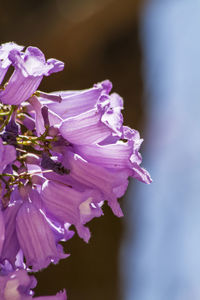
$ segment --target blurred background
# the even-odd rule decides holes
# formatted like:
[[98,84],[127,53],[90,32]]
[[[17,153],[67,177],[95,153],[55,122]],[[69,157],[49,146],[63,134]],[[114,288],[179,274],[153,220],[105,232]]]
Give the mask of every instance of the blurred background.
[[199,61],[200,45],[198,36],[200,4],[198,0],[100,0],[52,0],[34,1],[17,0],[11,2],[1,0],[0,21],[0,42],[14,41],[19,44],[37,46],[44,52],[47,58],[54,57],[66,63],[64,71],[43,79],[40,89],[46,91],[89,88],[95,83],[109,78],[113,83],[113,90],[125,98],[124,123],[140,131],[145,140],[141,150],[144,159],[143,165],[152,175],[154,182],[149,186],[131,181],[127,194],[121,202],[125,216],[121,219],[116,218],[105,205],[104,209],[104,217],[93,220],[89,225],[93,236],[87,245],[76,236],[71,240],[64,244],[65,251],[72,254],[68,259],[37,274],[38,284],[35,295],[53,294],[66,287],[69,300],[195,300],[200,299],[200,219],[199,188],[200,145],[198,134],[200,126],[199,116],[200,82],[200,66]]

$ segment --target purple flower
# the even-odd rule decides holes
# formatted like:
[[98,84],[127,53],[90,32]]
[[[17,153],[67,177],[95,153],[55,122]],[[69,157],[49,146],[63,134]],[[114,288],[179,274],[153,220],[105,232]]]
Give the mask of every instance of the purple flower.
[[[54,112],[64,120],[65,119],[79,115],[92,109],[96,106],[101,96],[108,95],[112,88],[112,84],[108,79],[102,82],[94,85],[92,88],[84,90],[76,91],[64,91],[54,92],[45,97],[39,97],[39,100],[42,104],[47,105],[50,110]],[[57,103],[51,99],[52,95],[62,97],[62,103]]]
[[119,187],[127,187],[128,182],[127,179],[131,172],[130,170],[124,168],[120,170],[113,169],[106,168],[96,163],[89,162],[79,155],[70,151],[66,151],[63,163],[64,167],[67,162],[69,165],[70,173],[69,177],[73,180],[76,181],[76,185],[83,185],[86,189],[90,188],[98,190],[102,195],[102,200],[108,200],[108,203],[111,207],[114,213],[119,217],[123,215],[120,207],[117,201],[117,197],[121,197],[122,196],[121,192],[119,196],[118,191]]
[[12,162],[16,159],[16,151],[14,147],[10,145],[4,145],[0,137],[0,172],[1,174],[6,167],[6,166]]
[[88,189],[83,191],[79,191],[72,187],[59,183],[55,181],[46,181],[43,186],[41,196],[47,212],[49,216],[63,224],[67,223],[74,224],[80,237],[82,237],[87,243],[90,237],[90,233],[88,228],[82,225],[94,218],[102,215],[102,211],[99,204],[102,200],[100,194],[96,190]]
[[[70,148],[63,144],[60,150],[62,154],[61,163],[64,167],[70,170],[69,176],[56,177],[60,182],[77,186],[84,185],[85,189],[90,188],[98,190],[102,195],[103,201],[107,200],[114,213],[118,216],[122,216],[123,214],[116,199],[123,196],[127,188],[129,176],[133,177],[145,183],[150,183],[151,179],[147,171],[140,167],[142,160],[139,150],[141,144],[143,140],[140,137],[138,132],[122,125],[123,119],[121,112],[123,105],[123,100],[119,95],[114,93],[109,95],[111,84],[107,81],[95,85],[92,89],[68,94],[63,94],[65,98],[61,104],[63,106],[65,102],[67,107],[77,108],[77,113],[72,108],[72,116],[69,109],[60,111],[57,103],[46,103],[46,105],[60,115],[64,119],[59,127],[62,137],[70,144]],[[77,107],[72,100],[77,100],[79,106]],[[55,146],[52,151],[60,151]],[[51,175],[47,175],[48,179],[52,179]]]
[[[43,113],[42,115],[42,110],[44,107],[37,97],[36,96],[32,96],[29,100],[29,101],[31,105],[28,109],[29,113],[35,117],[35,125],[36,131],[38,136],[44,133],[45,129],[45,127],[49,122],[49,125],[53,126],[57,124],[60,124],[62,121],[61,116],[60,118],[57,114],[50,110],[47,111],[48,116],[47,118],[49,119],[45,119]],[[48,109],[47,106],[46,108]]]
[[52,73],[61,71],[65,65],[63,63],[55,59],[48,59],[46,62],[44,55],[38,48],[34,47],[28,47],[25,52],[15,49],[10,51],[8,57],[15,69],[12,75],[7,84],[0,92],[0,101],[5,104],[18,105],[29,98],[37,89],[44,75],[47,76]]
[[[140,138],[139,133],[135,130],[129,129],[131,128],[124,127],[123,138],[127,142],[119,140],[115,143],[106,144],[78,145],[74,145],[74,151],[85,159],[89,162],[94,163],[112,171],[119,171],[125,169],[130,170],[130,176],[131,176],[145,183],[150,183],[151,179],[148,173],[144,169],[140,167],[142,160],[139,150],[141,144],[143,140]],[[132,131],[132,135],[129,137],[126,132],[128,130]]]
[[0,299],[3,300],[29,300],[33,299],[37,300],[67,300],[67,298],[66,291],[60,292],[55,295],[49,296],[35,297],[33,298],[34,294],[35,293],[31,290],[36,287],[37,282],[34,276],[29,276],[26,270],[22,269],[19,269],[13,270],[11,266],[7,263],[5,265],[1,265],[0,286]]
[[[17,260],[17,256],[20,252],[26,259],[26,265],[30,267],[35,271],[39,270],[48,266],[51,262],[56,263],[61,259],[69,256],[63,253],[62,246],[57,244],[61,240],[67,240],[73,236],[73,231],[72,233],[66,228],[64,233],[64,228],[62,229],[57,228],[54,224],[50,222],[41,208],[41,199],[37,191],[31,190],[27,187],[21,189],[19,194],[17,189],[12,192],[10,202],[6,209],[3,212],[3,218],[1,218],[3,225],[5,224],[5,239],[4,236],[2,227],[2,240],[3,244],[1,244],[2,249],[0,257],[0,262],[9,261],[15,268],[19,263]],[[19,267],[24,267],[23,258]]]
[[[3,261],[7,260],[14,266],[15,266],[16,256],[20,249],[20,246],[17,238],[16,229],[16,218],[18,211],[21,206],[23,202],[22,201],[19,197],[19,195],[18,191],[14,191],[11,196],[11,200],[8,206],[4,211],[3,209],[3,215],[5,227],[5,240],[3,246],[2,252],[0,256],[1,261]],[[17,198],[16,200],[14,199]]]
[[26,271],[21,269],[21,270],[18,269],[14,271],[12,268],[7,269],[2,266],[1,274],[0,279],[0,299],[3,300],[9,300],[13,299],[20,300],[25,300],[32,299],[33,292],[30,290],[36,286],[36,281],[34,277],[32,276],[29,277]]
[[[36,91],[43,77],[62,70],[64,64],[58,60],[50,59],[46,60],[42,52],[37,48],[29,47],[23,52],[23,47],[8,42],[0,47],[0,85],[10,65],[15,69],[9,80],[0,91],[0,126],[1,130],[0,147],[0,191],[1,195],[0,216],[0,299],[5,300],[11,299],[24,300],[32,299],[33,295],[32,289],[36,283],[34,277],[28,277],[25,269],[37,271],[47,267],[51,262],[56,263],[69,255],[63,253],[63,249],[59,242],[66,241],[72,237],[74,232],[68,229],[73,224],[79,236],[88,242],[91,235],[87,223],[94,218],[103,215],[102,206],[106,200],[116,216],[121,217],[123,214],[117,199],[125,194],[130,176],[146,183],[151,183],[151,178],[147,171],[141,167],[142,159],[140,152],[140,146],[143,141],[137,131],[123,125],[123,100],[117,93],[111,93],[112,85],[110,81],[106,80],[93,86],[89,89],[81,91],[62,91],[50,93]],[[61,292],[54,296],[35,297],[39,300],[66,300],[66,292]]]
[[60,128],[60,132],[65,139],[71,143],[76,144],[89,144],[96,143],[100,142],[110,135],[111,135],[112,131],[105,124],[101,122],[101,118],[103,114],[103,110],[99,109],[100,110],[93,109],[77,116],[70,118],[66,119],[62,124]]
[[46,267],[52,262],[57,263],[60,259],[69,256],[64,254],[60,245],[56,245],[55,237],[51,229],[49,223],[45,219],[44,214],[33,205],[35,204],[26,202],[20,208],[16,218],[16,230],[19,243],[25,257],[27,266],[32,266],[32,270],[36,271]]
[[11,64],[11,62],[8,56],[9,56],[9,53],[13,50],[22,51],[24,47],[22,46],[20,46],[12,42],[10,42],[8,43],[2,44],[0,47],[0,84],[1,84],[8,69]]
[[[99,143],[106,138],[111,135],[121,136],[123,119],[121,112],[123,108],[123,100],[119,95],[114,93],[109,95],[112,85],[110,81],[106,80],[101,83],[95,84],[93,88],[84,91],[66,92],[60,92],[49,95],[49,100],[40,97],[39,101],[48,107],[52,113],[53,111],[57,116],[57,122],[51,122],[51,125],[59,124],[58,115],[63,121],[60,127],[60,132],[69,142],[77,144]],[[61,103],[56,103],[50,99],[52,95],[59,96],[63,99]]]

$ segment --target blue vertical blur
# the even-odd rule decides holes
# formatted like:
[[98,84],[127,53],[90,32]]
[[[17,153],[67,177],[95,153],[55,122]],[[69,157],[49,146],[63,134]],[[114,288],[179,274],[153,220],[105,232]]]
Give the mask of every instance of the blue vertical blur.
[[144,58],[144,80],[146,87],[146,112],[147,116],[145,141],[143,150],[144,158],[143,166],[148,169],[154,181],[149,187],[139,183],[132,183],[126,200],[127,204],[126,211],[128,218],[126,225],[126,233],[121,251],[121,266],[123,282],[123,300],[200,300],[200,294],[200,33],[200,1],[190,0],[157,0],[148,2],[141,17],[141,35]]

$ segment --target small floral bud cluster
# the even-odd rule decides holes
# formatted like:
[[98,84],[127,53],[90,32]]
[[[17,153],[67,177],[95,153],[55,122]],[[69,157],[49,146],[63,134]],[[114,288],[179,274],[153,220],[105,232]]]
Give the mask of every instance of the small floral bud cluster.
[[[119,217],[123,215],[118,200],[126,192],[129,177],[135,178],[145,183],[150,183],[151,179],[147,171],[140,166],[142,160],[139,150],[142,141],[137,131],[123,125],[123,119],[121,111],[123,107],[123,100],[117,93],[110,93],[112,86],[111,82],[107,80],[94,85],[91,89],[79,91],[62,91],[50,93],[41,92],[37,90],[43,77],[62,70],[65,64],[55,59],[45,59],[44,55],[38,48],[30,47],[23,51],[24,47],[18,45],[14,43],[7,43],[0,46],[0,193],[1,197],[0,206],[0,298],[4,300],[17,299],[32,299],[33,295],[32,289],[36,284],[36,280],[32,277],[28,277],[27,270],[36,272],[46,267],[51,263],[56,263],[69,255],[64,253],[59,241],[67,241],[74,235],[74,231],[70,230],[70,226],[74,225],[75,230],[84,241],[88,242],[91,236],[89,228],[85,224],[95,217],[103,215],[102,206],[106,201],[115,215]],[[43,298],[49,300],[66,300],[66,293],[62,292],[56,295]],[[8,81],[4,82],[5,75],[11,65],[14,70]],[[34,299],[44,299],[40,297]]]

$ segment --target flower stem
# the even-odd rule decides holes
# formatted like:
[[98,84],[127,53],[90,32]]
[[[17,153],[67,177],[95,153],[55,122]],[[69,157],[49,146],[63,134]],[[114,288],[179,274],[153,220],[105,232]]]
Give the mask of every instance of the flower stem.
[[12,105],[10,111],[8,112],[6,120],[4,121],[0,128],[0,130],[1,132],[4,128],[9,122],[14,111],[15,111],[16,107],[15,105]]

